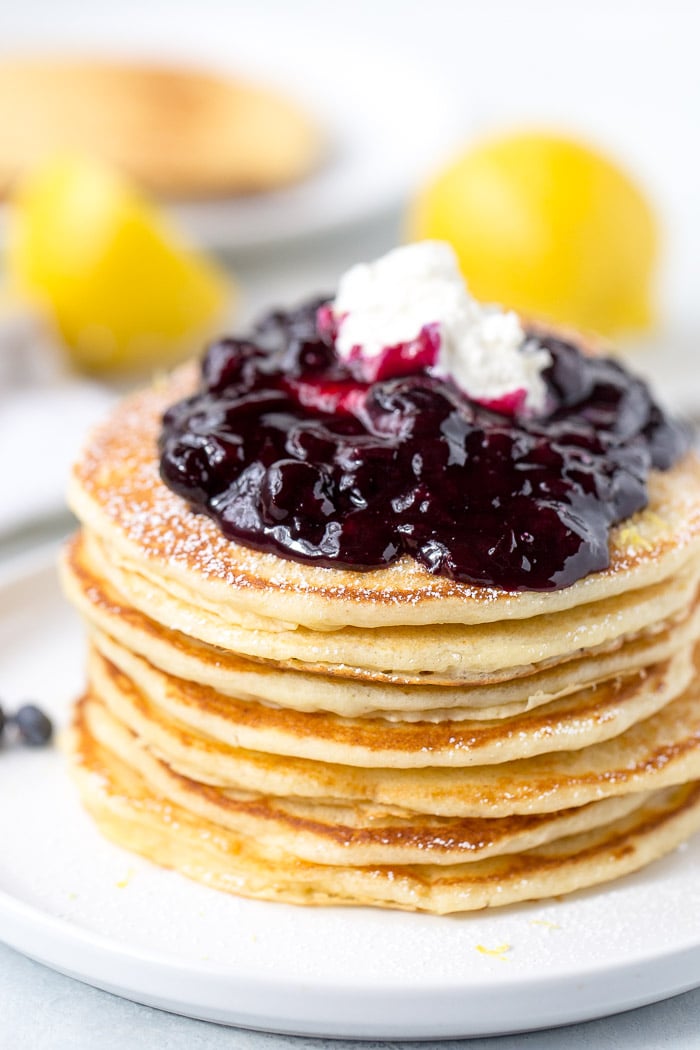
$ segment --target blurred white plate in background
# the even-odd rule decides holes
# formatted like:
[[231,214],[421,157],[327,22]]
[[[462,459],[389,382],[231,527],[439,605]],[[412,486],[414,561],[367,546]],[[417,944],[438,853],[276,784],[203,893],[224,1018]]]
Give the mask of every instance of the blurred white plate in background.
[[326,142],[327,156],[316,172],[297,184],[266,194],[174,204],[172,213],[202,246],[220,249],[237,249],[261,246],[329,230],[369,217],[398,203],[459,141],[461,126],[457,106],[440,83],[430,55],[422,66],[394,55],[385,41],[372,42],[344,31],[332,34],[332,23],[315,27],[293,17],[261,17],[220,7],[215,20],[176,8],[164,23],[162,11],[140,10],[126,18],[119,9],[81,7],[80,20],[71,17],[72,5],[62,5],[62,19],[52,19],[50,7],[42,19],[14,10],[4,21],[0,52],[98,54],[185,63],[265,83],[298,101],[319,123]]
[[57,516],[66,510],[65,494],[70,466],[77,456],[89,429],[101,419],[114,399],[114,395],[93,383],[67,380],[52,386],[15,391],[10,394],[0,394],[0,459],[5,497],[0,503],[0,539],[44,519]]
[[66,511],[65,492],[70,467],[85,439],[87,431],[102,418],[116,396],[114,392],[96,383],[71,375],[59,348],[53,341],[39,318],[20,306],[5,309],[0,317],[0,467],[4,495],[0,502],[0,541],[44,519],[58,516]]
[[[370,217],[399,204],[442,161],[458,140],[458,122],[446,92],[442,91],[427,71],[392,58],[343,49],[342,55],[323,51],[320,65],[315,51],[304,56],[294,51],[295,68],[289,70],[289,93],[302,99],[320,123],[326,140],[327,157],[315,172],[297,184],[269,193],[216,201],[183,203],[172,208],[177,219],[202,243],[216,249],[241,249],[326,232]],[[350,93],[347,84],[333,78],[334,64],[344,59],[356,72]],[[231,62],[232,72],[239,64]]]

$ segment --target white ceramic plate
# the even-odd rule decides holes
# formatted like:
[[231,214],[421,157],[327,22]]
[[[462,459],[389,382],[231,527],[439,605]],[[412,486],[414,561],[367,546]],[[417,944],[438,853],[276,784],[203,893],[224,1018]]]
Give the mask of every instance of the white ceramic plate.
[[[0,937],[15,948],[63,972],[133,1000],[203,1019],[286,1033],[383,1039],[456,1037],[512,1032],[585,1020],[658,1000],[700,984],[700,895],[697,888],[700,848],[698,839],[647,870],[606,887],[562,899],[468,916],[443,918],[366,909],[308,909],[230,898],[153,866],[103,841],[80,807],[59,751],[7,751],[0,755]],[[63,724],[82,680],[82,630],[60,596],[51,562],[46,556],[0,583],[0,693],[9,707],[27,697],[36,697]]]
[[49,8],[40,20],[18,7],[4,21],[0,51],[90,52],[192,64],[269,84],[300,103],[316,120],[323,133],[327,158],[312,175],[293,186],[272,193],[177,205],[172,209],[176,217],[198,242],[208,247],[231,250],[269,244],[318,233],[368,217],[392,205],[398,205],[407,192],[440,163],[458,139],[462,124],[450,93],[438,83],[435,60],[428,54],[424,64],[402,60],[385,42],[354,36],[351,23],[340,28],[336,20],[318,24],[277,11],[267,16],[219,4],[216,13],[173,7],[165,34],[160,6],[138,5],[126,18],[120,8],[80,6],[79,18],[52,17]]

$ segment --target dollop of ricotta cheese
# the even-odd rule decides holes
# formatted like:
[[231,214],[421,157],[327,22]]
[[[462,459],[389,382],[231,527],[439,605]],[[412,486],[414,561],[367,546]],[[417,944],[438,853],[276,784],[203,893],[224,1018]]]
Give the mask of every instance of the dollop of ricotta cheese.
[[429,369],[433,374],[451,377],[471,399],[487,405],[512,405],[532,415],[543,411],[547,390],[542,374],[552,360],[548,352],[527,337],[515,312],[480,303],[470,295],[451,247],[445,242],[427,241],[399,247],[373,262],[355,265],[342,276],[332,310],[337,327],[336,350],[344,360],[375,360],[392,348],[417,341],[425,331],[437,330],[439,338],[437,354]]

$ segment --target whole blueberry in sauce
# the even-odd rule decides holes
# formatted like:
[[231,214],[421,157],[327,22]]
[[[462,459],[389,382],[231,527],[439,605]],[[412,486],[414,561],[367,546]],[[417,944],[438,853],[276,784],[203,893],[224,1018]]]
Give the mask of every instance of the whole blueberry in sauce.
[[320,299],[291,312],[273,311],[244,339],[225,338],[211,346],[203,359],[201,384],[194,395],[172,406],[164,416],[160,443],[162,480],[195,510],[209,515],[229,539],[262,551],[319,566],[371,570],[409,554],[434,574],[515,590],[546,590],[564,587],[609,564],[608,541],[610,527],[648,504],[647,481],[651,468],[667,470],[688,447],[687,434],[654,403],[646,385],[611,358],[586,356],[570,342],[537,334],[553,360],[544,375],[548,391],[546,412],[535,418],[506,415],[473,402],[448,378],[438,378],[425,370],[369,383],[337,356],[328,326],[317,324]]

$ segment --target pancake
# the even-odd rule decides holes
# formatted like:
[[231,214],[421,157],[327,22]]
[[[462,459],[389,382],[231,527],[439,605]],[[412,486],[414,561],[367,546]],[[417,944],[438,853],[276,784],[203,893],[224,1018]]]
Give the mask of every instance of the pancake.
[[109,636],[128,650],[147,659],[154,666],[177,677],[209,687],[226,696],[259,701],[300,711],[326,711],[345,717],[380,715],[401,720],[494,719],[521,713],[585,688],[668,659],[700,636],[700,606],[697,601],[689,616],[666,626],[655,628],[606,652],[575,658],[537,673],[482,685],[443,686],[434,684],[436,676],[420,674],[410,687],[394,681],[371,681],[308,673],[243,658],[234,653],[203,644],[180,632],[169,631],[128,605],[108,583],[89,571],[80,555],[82,546],[75,538],[66,546],[60,566],[64,588],[91,628]]
[[192,814],[304,859],[330,864],[424,864],[427,857],[433,865],[470,861],[532,848],[558,838],[593,829],[625,815],[653,797],[649,792],[605,800],[561,812],[492,819],[453,819],[414,814],[407,817],[387,815],[367,805],[346,806],[237,793],[206,785],[178,774],[154,755],[97,700],[86,697],[78,718],[84,728],[98,744],[115,754],[124,764],[135,770],[155,795],[171,800]]
[[107,673],[93,676],[95,693],[119,721],[129,728],[174,770],[202,783],[261,794],[339,802],[364,802],[394,813],[414,812],[447,817],[505,817],[517,814],[546,813],[583,805],[599,799],[673,786],[700,777],[700,684],[696,677],[685,692],[653,716],[633,726],[616,738],[576,751],[557,752],[503,763],[462,768],[368,768],[278,755],[227,745],[185,726],[153,704],[114,665],[107,665]]
[[327,865],[303,860],[253,838],[197,816],[154,793],[136,770],[94,739],[79,716],[73,738],[74,768],[83,800],[103,833],[117,843],[212,887],[240,895],[299,904],[352,904],[427,911],[441,914],[471,910],[561,894],[625,875],[669,852],[700,827],[700,786],[694,782],[654,794],[629,813],[595,829],[568,836],[530,850],[461,864],[371,865]]
[[55,152],[78,151],[112,163],[150,190],[169,196],[208,196],[270,189],[302,177],[316,164],[319,154],[319,136],[311,121],[294,103],[272,90],[200,70],[164,66],[132,61],[3,57],[0,67],[0,187],[6,188]]
[[116,667],[163,715],[204,736],[231,747],[366,768],[395,768],[456,767],[500,763],[550,752],[578,750],[619,735],[635,723],[656,713],[687,688],[694,670],[690,651],[682,651],[671,659],[622,678],[618,678],[518,716],[474,723],[470,720],[404,724],[378,719],[343,719],[323,713],[306,714],[224,696],[210,689],[163,674],[104,635],[97,634],[87,672],[99,696],[100,684]]
[[73,473],[68,499],[79,520],[108,548],[110,559],[119,559],[159,594],[172,594],[185,601],[192,610],[216,611],[222,623],[242,624],[245,616],[263,619],[269,631],[300,625],[320,633],[345,627],[381,628],[413,625],[498,623],[554,614],[655,585],[683,571],[700,554],[700,461],[691,453],[667,472],[651,473],[648,508],[611,530],[609,568],[579,580],[573,586],[550,592],[508,592],[498,588],[458,583],[432,574],[407,557],[384,569],[365,572],[309,566],[246,548],[227,539],[205,515],[193,515],[183,501],[165,486],[159,477],[157,443],[162,413],[172,402],[192,391],[196,382],[195,368],[187,367],[162,384],[126,399],[94,433]]
[[250,657],[297,664],[308,669],[334,667],[339,674],[348,666],[403,677],[425,671],[457,680],[474,681],[483,676],[530,670],[560,662],[575,655],[623,640],[675,616],[688,615],[697,591],[700,563],[695,561],[682,572],[638,591],[627,592],[580,607],[529,618],[479,624],[440,623],[421,626],[388,627],[380,630],[352,627],[320,632],[304,627],[289,630],[239,626],[221,618],[219,614],[157,587],[152,581],[121,561],[117,552],[109,551],[91,534],[86,535],[82,554],[90,570],[106,580],[135,608],[169,627],[212,645]]

